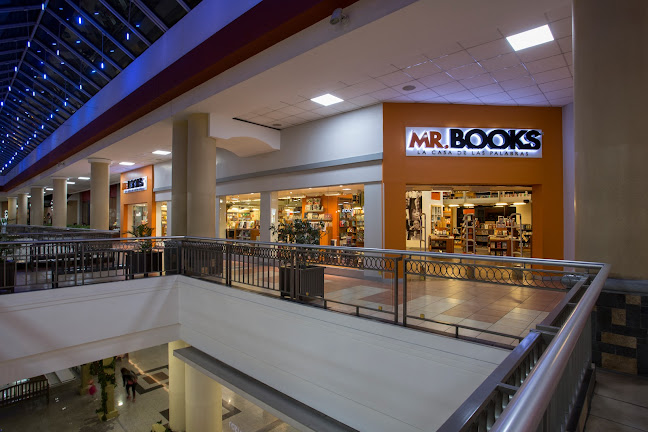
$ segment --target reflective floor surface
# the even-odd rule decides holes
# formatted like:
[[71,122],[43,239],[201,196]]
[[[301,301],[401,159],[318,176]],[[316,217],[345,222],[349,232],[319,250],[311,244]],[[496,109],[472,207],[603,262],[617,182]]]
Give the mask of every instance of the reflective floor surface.
[[[153,424],[161,420],[163,424],[168,424],[168,354],[166,344],[132,353],[117,362],[117,370],[124,366],[138,373],[137,393],[135,402],[127,398],[119,372],[116,373],[115,404],[120,416],[102,423],[95,412],[101,402],[100,389],[93,396],[87,395],[79,396],[80,379],[52,388],[49,406],[44,398],[0,409],[0,432],[7,432],[149,432]],[[297,430],[226,388],[222,386],[223,431],[268,432],[292,432]]]

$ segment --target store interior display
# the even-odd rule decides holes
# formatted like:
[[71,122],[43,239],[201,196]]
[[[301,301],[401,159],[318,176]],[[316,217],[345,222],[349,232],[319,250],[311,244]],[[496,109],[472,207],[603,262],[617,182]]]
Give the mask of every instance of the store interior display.
[[259,203],[260,199],[256,198],[251,198],[246,200],[238,197],[227,197],[227,223],[226,238],[233,239],[254,241],[259,239],[260,212]]
[[[406,248],[413,250],[423,250],[448,253],[457,252],[476,254],[531,257],[532,243],[532,189],[527,186],[409,186],[406,195]],[[497,227],[499,218],[504,219],[505,230],[498,232]],[[502,244],[502,236],[511,238],[511,245],[506,241]],[[490,238],[500,234],[494,246]]]
[[[322,230],[320,245],[339,245],[359,247],[363,247],[365,239],[364,226],[364,194],[362,185],[340,185],[316,188],[297,189],[277,192],[277,214],[276,223],[281,224],[289,224],[298,219],[309,223],[314,227]],[[260,233],[260,193],[234,195],[226,197],[227,215],[227,238],[243,240],[258,240]]]

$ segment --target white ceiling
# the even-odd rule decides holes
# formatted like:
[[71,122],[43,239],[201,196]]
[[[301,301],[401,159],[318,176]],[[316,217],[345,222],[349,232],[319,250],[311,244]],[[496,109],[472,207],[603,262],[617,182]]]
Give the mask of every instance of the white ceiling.
[[[418,27],[426,25],[433,28],[437,18],[434,12],[439,2],[421,1],[387,17],[341,37],[300,58],[291,60],[295,65],[290,72],[283,67],[284,79],[294,81],[294,86],[284,86],[276,81],[278,77],[274,74],[275,82],[266,88],[281,86],[285,91],[260,108],[252,109],[241,108],[231,114],[240,119],[280,129],[382,102],[453,103],[470,104],[538,106],[563,106],[573,101],[573,79],[570,2],[535,2],[547,5],[550,9],[530,9],[528,1],[517,1],[512,16],[525,17],[511,22],[506,20],[511,13],[502,13],[502,22],[485,21],[479,26],[464,26],[456,38],[448,37],[439,42],[433,30],[421,32]],[[548,23],[555,38],[553,42],[515,52],[506,40],[506,36]],[[364,57],[357,42],[371,40],[386,48],[364,62],[348,61],[351,57]],[[304,59],[317,64],[326,74],[316,85],[297,75],[314,73],[312,68],[302,63]],[[329,92],[345,101],[326,108],[309,99]],[[510,1],[484,2],[492,10],[511,6]],[[462,17],[469,22],[468,15],[480,14],[480,10],[466,11]],[[473,2],[455,2],[453,13],[458,14],[456,9]],[[254,83],[270,72],[250,80],[247,91],[254,87]],[[386,33],[392,40],[389,45],[383,45]],[[357,50],[353,53],[346,52],[344,46]],[[261,100],[247,96],[245,101]],[[332,63],[324,67],[322,59]],[[405,86],[414,86],[412,90],[404,90]],[[348,67],[339,67],[342,60]],[[410,26],[418,29],[409,33]]]
[[[277,65],[203,99],[183,112],[210,112],[237,118],[280,129],[381,102],[450,103],[495,105],[563,106],[572,101],[573,83],[571,44],[571,0],[498,0],[494,1],[466,0],[451,2],[443,0],[420,0],[389,15],[353,30],[347,30],[344,25],[335,29],[340,35],[298,55],[283,53]],[[171,118],[146,128],[91,155],[111,159],[111,182],[118,182],[120,172],[170,159],[172,155],[159,157],[150,153],[154,150],[171,150]],[[514,53],[504,37],[548,23],[556,41]],[[48,175],[64,175],[71,178],[90,175],[90,165],[85,159],[62,167]],[[331,93],[346,100],[328,107],[322,107],[308,100],[324,93]],[[349,22],[368,8],[381,6],[378,0],[361,0],[349,15]],[[247,62],[243,62],[231,71],[245,75]],[[76,183],[69,192],[88,189],[81,181]],[[268,50],[255,57],[276,55],[277,51]],[[118,161],[136,162],[132,167],[119,166]],[[47,181],[34,179],[31,183],[47,186]],[[209,82],[193,91],[198,93],[209,86]],[[304,37],[303,32],[292,37],[293,42]],[[416,86],[411,92],[402,88],[408,85]],[[327,19],[317,25],[329,26]]]

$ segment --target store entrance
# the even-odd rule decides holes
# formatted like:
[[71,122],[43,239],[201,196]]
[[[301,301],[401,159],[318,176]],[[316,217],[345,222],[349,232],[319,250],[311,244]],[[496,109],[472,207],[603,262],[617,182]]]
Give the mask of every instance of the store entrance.
[[520,257],[530,257],[532,245],[532,186],[459,186],[437,185],[413,185],[408,187],[406,194],[406,245],[408,250]]

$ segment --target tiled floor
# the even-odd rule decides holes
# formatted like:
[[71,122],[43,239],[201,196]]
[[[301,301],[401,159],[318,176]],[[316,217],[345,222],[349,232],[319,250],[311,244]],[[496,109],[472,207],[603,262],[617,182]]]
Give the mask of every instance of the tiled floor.
[[648,378],[629,375],[598,369],[596,373],[596,384],[590,412],[585,428],[585,432],[627,432],[648,431]]
[[[161,420],[163,425],[168,423],[168,354],[166,344],[129,354],[129,359],[118,360],[117,368],[126,367],[138,373],[137,396],[135,402],[127,399],[119,371],[117,375],[117,385],[115,389],[115,404],[120,416],[105,422],[100,422],[94,410],[100,406],[101,397],[99,390],[94,396],[78,394],[79,381],[75,380],[67,384],[52,388],[49,406],[44,398],[5,408],[0,408],[0,432],[102,432],[106,431],[121,432],[149,432],[153,424]],[[223,422],[223,431],[278,432],[293,432],[295,429],[223,386],[222,390]]]
[[[456,327],[415,319],[421,317],[450,324],[456,324],[508,335],[506,336],[496,335],[477,330],[460,328],[459,335],[481,339],[507,345],[516,345],[518,341],[515,336],[523,337],[549,314],[563,298],[564,292],[472,281],[435,278],[412,278],[408,280],[407,305],[407,316],[416,318],[408,318],[408,324],[454,334]],[[325,297],[328,309],[348,313],[356,313],[356,306],[360,306],[359,314],[392,320],[395,302],[391,280],[368,279],[325,274]],[[403,310],[402,293],[398,300],[401,321]],[[263,289],[256,289],[262,292],[273,292]],[[255,289],[247,285],[242,285],[247,289]],[[263,277],[269,277],[267,271]]]

